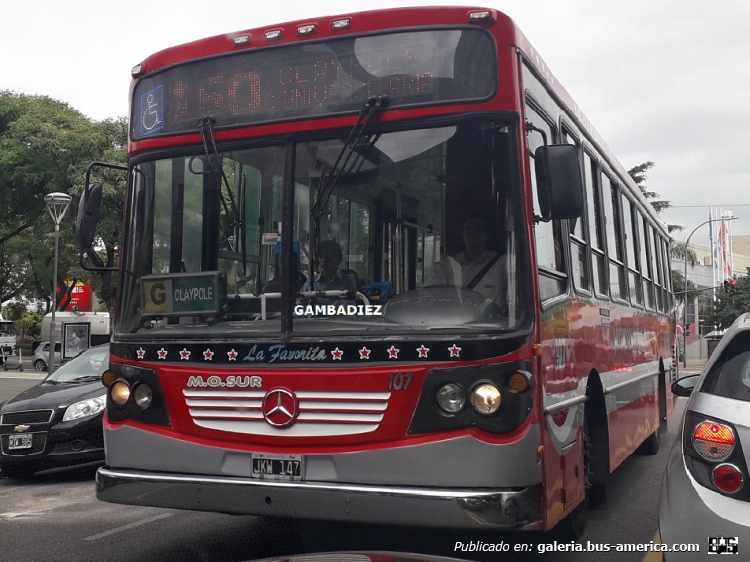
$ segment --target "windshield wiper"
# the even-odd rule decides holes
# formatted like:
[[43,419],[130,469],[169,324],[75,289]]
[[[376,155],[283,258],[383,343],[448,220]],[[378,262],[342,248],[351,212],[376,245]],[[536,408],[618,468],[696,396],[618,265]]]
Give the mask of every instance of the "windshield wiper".
[[99,375],[88,375],[86,376],[79,377],[64,381],[62,382],[69,383],[75,383],[92,382],[97,381],[102,379]]
[[[365,161],[370,150],[381,135],[367,135],[366,129],[376,115],[386,107],[390,100],[388,96],[369,97],[362,107],[356,121],[338,155],[332,167],[325,170],[320,179],[317,198],[310,212],[313,222],[313,233],[310,250],[310,271],[314,273],[316,265],[316,247],[320,234],[320,221],[323,211],[332,195],[341,176],[347,174],[356,173]],[[357,147],[363,147],[358,152]],[[352,161],[352,156],[356,154]]]
[[[223,207],[232,224],[235,236],[235,247],[241,248],[243,271],[243,276],[247,276],[246,226],[244,214],[245,206],[241,199],[239,210],[232,193],[230,186],[222,165],[222,161],[217,148],[213,128],[213,118],[207,116],[201,119],[199,128],[209,169],[215,183],[219,185],[220,199]],[[226,189],[231,213],[221,188],[222,182]],[[217,174],[213,163],[214,159],[219,170],[221,178],[217,178]],[[209,139],[213,153],[213,159],[209,149]]]

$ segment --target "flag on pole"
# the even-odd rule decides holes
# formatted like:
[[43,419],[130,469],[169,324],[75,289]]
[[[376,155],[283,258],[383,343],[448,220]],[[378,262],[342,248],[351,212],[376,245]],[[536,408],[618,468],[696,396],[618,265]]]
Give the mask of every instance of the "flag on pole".
[[[717,250],[716,252],[715,242],[713,237],[713,233],[712,222],[708,222],[709,230],[709,239],[712,265],[714,270],[718,270]],[[712,214],[710,208],[709,213],[709,221],[712,221]]]
[[726,224],[726,221],[722,220],[719,235],[721,239],[722,253],[722,268],[723,274],[725,279],[732,276],[731,270],[729,262],[728,251],[728,232]]

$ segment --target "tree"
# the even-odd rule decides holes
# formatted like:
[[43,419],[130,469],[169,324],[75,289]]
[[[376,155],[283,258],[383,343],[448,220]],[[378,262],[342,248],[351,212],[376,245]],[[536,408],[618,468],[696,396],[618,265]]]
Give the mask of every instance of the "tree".
[[[656,164],[650,160],[628,170],[630,176],[658,214],[671,207],[671,202],[658,199],[660,195],[654,191],[650,191],[646,184],[648,177],[646,172]],[[668,224],[668,231],[671,232],[683,230],[682,225],[672,225]]]
[[691,267],[693,267],[699,262],[695,253],[691,248],[686,251],[685,243],[673,241],[671,243],[670,250],[672,258],[678,261],[686,262],[686,260]]
[[[717,293],[717,297],[714,308],[708,316],[708,323],[715,326],[720,329],[728,328],[741,313],[750,312],[750,277],[740,277],[736,279],[737,283],[733,292],[727,293],[722,291]],[[748,275],[750,275],[750,268],[748,268]]]
[[[106,159],[123,161],[126,146],[125,119],[94,122],[65,103],[43,96],[30,96],[0,90],[0,197],[3,201],[0,213],[0,302],[22,295],[34,299],[43,299],[51,309],[54,230],[43,198],[48,192],[59,191],[73,195],[74,199],[60,227],[60,252],[58,286],[69,292],[73,287],[65,281],[87,279],[90,274],[75,269],[78,260],[73,248],[73,228],[77,206],[77,196],[82,192],[85,167],[92,161]],[[110,228],[102,233],[105,254],[109,253],[114,264],[114,240],[118,238],[124,197],[124,183],[116,183],[109,186],[120,193],[106,193],[102,211],[102,223],[119,222],[116,229]],[[110,308],[113,301],[112,278],[106,284],[99,275],[97,291]],[[110,200],[120,202],[112,207],[107,206]]]
[[701,295],[696,286],[692,281],[688,280],[686,286],[684,278],[681,272],[672,269],[672,285],[676,300],[679,301],[684,302],[686,295],[690,301]]

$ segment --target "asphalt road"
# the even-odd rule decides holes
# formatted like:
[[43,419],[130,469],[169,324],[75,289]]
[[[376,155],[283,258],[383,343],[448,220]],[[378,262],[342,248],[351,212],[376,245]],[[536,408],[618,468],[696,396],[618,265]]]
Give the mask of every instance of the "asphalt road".
[[[519,533],[487,533],[396,527],[379,527],[317,522],[270,521],[259,518],[107,504],[96,500],[93,482],[96,464],[80,468],[45,471],[26,481],[0,480],[0,561],[33,560],[140,562],[242,561],[300,552],[320,552],[334,550],[384,550],[416,552],[474,560],[530,561],[534,560],[632,562],[643,560],[643,554],[614,552],[590,554],[567,552],[548,552],[539,555],[539,547],[554,542],[554,535]],[[648,543],[657,531],[658,493],[667,454],[686,400],[681,398],[657,456],[635,456],[625,461],[608,481],[609,504],[607,510],[590,512],[589,526],[583,540],[595,543]],[[42,373],[0,373],[0,401],[38,381]],[[501,555],[496,553],[480,555],[455,548],[457,543],[469,544],[473,541],[491,543],[508,542],[510,551]],[[513,553],[516,543],[527,549],[527,553]]]

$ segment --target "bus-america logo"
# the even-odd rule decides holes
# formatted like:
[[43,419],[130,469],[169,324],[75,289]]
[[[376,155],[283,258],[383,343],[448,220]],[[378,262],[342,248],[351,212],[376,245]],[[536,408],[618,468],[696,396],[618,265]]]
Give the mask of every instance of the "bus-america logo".
[[262,388],[262,377],[258,376],[239,376],[231,375],[224,377],[216,375],[210,375],[205,380],[203,376],[189,376],[186,387],[203,388]]

